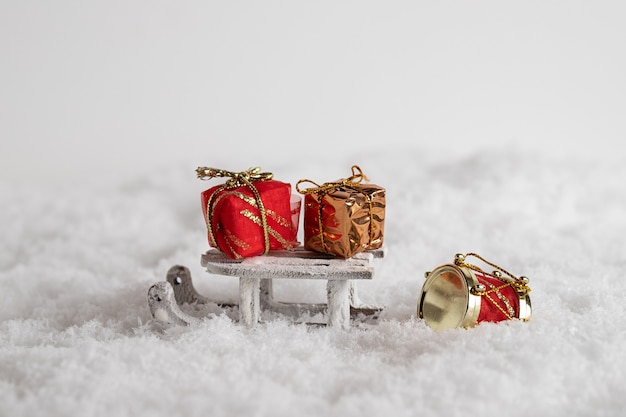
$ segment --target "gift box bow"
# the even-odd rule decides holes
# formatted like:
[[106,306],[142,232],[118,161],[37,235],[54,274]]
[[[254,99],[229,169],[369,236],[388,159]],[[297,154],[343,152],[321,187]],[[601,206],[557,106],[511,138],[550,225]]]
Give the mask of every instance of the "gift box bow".
[[[297,182],[296,189],[300,194],[322,194],[322,195],[342,187],[352,188],[358,185],[363,181],[369,181],[369,178],[364,174],[359,166],[353,165],[351,168],[352,174],[350,177],[336,181],[323,183],[322,185],[318,184],[311,180],[307,179],[302,179]],[[314,184],[312,188],[301,189],[300,185],[306,183]]]
[[234,188],[245,185],[250,185],[252,182],[268,180],[273,178],[273,174],[269,172],[262,172],[260,167],[249,168],[248,170],[237,172],[220,169],[205,167],[198,167],[196,171],[198,178],[202,180],[209,180],[213,178],[223,177],[227,177],[231,178],[225,183],[225,188]]

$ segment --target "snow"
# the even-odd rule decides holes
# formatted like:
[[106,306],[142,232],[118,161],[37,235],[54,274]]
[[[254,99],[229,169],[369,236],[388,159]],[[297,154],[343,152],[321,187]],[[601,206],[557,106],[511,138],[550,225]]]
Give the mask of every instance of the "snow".
[[[433,4],[407,2],[235,3],[79,3],[64,1],[0,4],[0,90],[0,416],[244,416],[477,415],[622,416],[626,378],[626,340],[624,232],[626,228],[623,150],[626,102],[623,6],[620,2],[529,2],[510,4],[488,1]],[[289,317],[272,314],[254,330],[235,323],[233,312],[214,308],[198,324],[161,331],[150,316],[146,292],[176,264],[188,266],[199,293],[230,303],[238,299],[237,279],[209,274],[200,265],[200,257],[208,248],[199,193],[219,182],[197,180],[196,166],[241,170],[257,165],[292,185],[304,177],[320,183],[347,176],[356,163],[373,182],[387,188],[385,258],[373,260],[375,279],[358,281],[359,297],[366,303],[386,306],[379,319],[346,330],[293,324]],[[417,298],[426,273],[462,252],[476,252],[518,276],[530,277],[532,321],[491,323],[435,333],[416,317]],[[318,303],[325,301],[325,283],[317,280],[275,280],[274,289],[277,300]]]

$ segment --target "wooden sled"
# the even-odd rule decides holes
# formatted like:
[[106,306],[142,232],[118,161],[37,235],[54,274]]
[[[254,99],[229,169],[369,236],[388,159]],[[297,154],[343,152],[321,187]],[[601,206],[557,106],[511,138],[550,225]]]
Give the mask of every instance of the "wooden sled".
[[[261,309],[296,317],[306,314],[315,315],[320,313],[326,316],[326,325],[344,328],[349,327],[351,318],[363,317],[376,318],[383,307],[367,305],[360,300],[357,294],[356,279],[373,279],[374,269],[370,264],[373,259],[384,257],[385,249],[359,253],[347,260],[320,253],[298,248],[290,251],[274,251],[266,255],[238,260],[232,260],[216,249],[210,250],[201,256],[201,264],[209,273],[237,277],[239,281],[239,304],[224,303],[204,296],[196,291],[188,268],[178,265],[171,267],[167,274],[166,281],[154,284],[148,291],[148,303],[153,318],[162,325],[188,325],[201,320],[184,312],[179,308],[184,305],[198,306],[210,303],[214,303],[223,308],[239,307],[239,321],[248,326],[255,326],[260,321]],[[274,299],[273,286],[273,279],[319,279],[327,281],[327,303],[318,304],[281,302]]]

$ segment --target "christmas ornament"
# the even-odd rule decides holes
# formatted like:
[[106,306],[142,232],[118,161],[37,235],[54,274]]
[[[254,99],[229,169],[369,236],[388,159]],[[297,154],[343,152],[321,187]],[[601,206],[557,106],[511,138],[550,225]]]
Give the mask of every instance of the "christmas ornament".
[[[421,290],[418,303],[418,316],[426,321],[431,328],[438,331],[458,327],[471,327],[483,322],[496,322],[515,319],[527,321],[531,318],[531,305],[529,295],[528,278],[523,276],[518,278],[500,267],[473,253],[455,255],[454,264],[444,264],[425,274],[426,279]],[[480,267],[466,262],[467,258],[472,256],[496,269],[490,273],[483,271]]]
[[[353,165],[352,174],[349,178],[327,183],[320,185],[308,179],[300,179],[296,185],[296,190],[304,196],[304,245],[306,249],[329,254],[344,258],[348,258],[362,251],[377,249],[381,247],[383,243],[386,200],[384,188],[373,184],[362,184],[369,179],[363,174],[360,167]],[[314,186],[304,189],[300,186],[308,182]]]
[[290,184],[273,180],[273,173],[263,172],[258,167],[239,172],[233,172],[215,168],[199,167],[196,171],[198,178],[205,180],[221,177],[229,178],[224,184],[213,187],[201,193],[202,207],[207,227],[209,245],[219,249],[232,259],[237,259],[266,254],[271,250],[290,249],[298,246],[297,235],[301,198],[296,195],[292,197]]

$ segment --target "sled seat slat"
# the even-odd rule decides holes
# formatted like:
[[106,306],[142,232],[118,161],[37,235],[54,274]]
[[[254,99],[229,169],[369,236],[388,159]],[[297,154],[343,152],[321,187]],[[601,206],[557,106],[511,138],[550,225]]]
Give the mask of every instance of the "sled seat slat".
[[350,309],[357,299],[356,292],[356,285],[352,280],[373,279],[375,269],[369,265],[373,258],[384,258],[384,249],[359,253],[351,258],[343,259],[324,254],[298,248],[290,251],[273,251],[266,255],[236,260],[230,259],[221,252],[215,249],[210,250],[201,256],[201,264],[210,273],[239,278],[239,304],[240,320],[250,327],[259,322],[261,302],[260,298],[261,288],[261,280],[284,279],[316,279],[327,280],[328,316],[328,324],[332,326],[348,327],[350,322]]
[[[242,277],[300,279],[327,279],[338,280],[361,279],[372,279],[374,274],[374,268],[368,266],[372,256],[364,256],[356,258],[344,259],[321,257],[313,257],[314,252],[302,251],[283,251],[236,261],[226,257],[223,253],[211,250],[202,256],[201,265],[206,268],[208,272],[223,275]],[[293,256],[297,254],[303,257]]]

